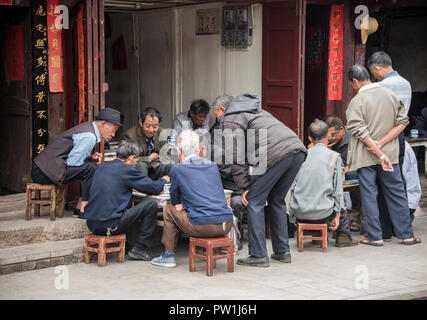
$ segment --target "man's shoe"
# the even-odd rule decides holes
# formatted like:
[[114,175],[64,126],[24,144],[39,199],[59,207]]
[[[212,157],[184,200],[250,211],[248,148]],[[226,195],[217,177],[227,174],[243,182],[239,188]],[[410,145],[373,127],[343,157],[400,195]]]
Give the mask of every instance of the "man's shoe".
[[271,256],[271,258],[279,261],[283,263],[291,263],[291,254],[288,252],[284,253],[273,253]]
[[129,251],[128,256],[131,260],[136,260],[149,261],[153,259],[155,257],[150,254],[148,249],[145,249],[134,247]]
[[250,266],[259,267],[268,267],[270,266],[268,257],[260,258],[258,258],[251,256],[248,257],[243,259],[238,259],[237,262],[238,265]]
[[76,218],[78,217],[80,213],[80,209],[74,209],[73,213],[73,217]]
[[351,236],[347,235],[341,235],[343,234],[337,236],[335,244],[336,247],[343,247],[354,246],[358,245],[358,241],[351,238]]
[[165,251],[162,255],[151,260],[151,263],[154,265],[172,268],[172,267],[176,267],[175,256],[175,254],[171,252]]
[[77,220],[86,220],[85,215],[84,217],[84,212],[79,212],[79,214]]

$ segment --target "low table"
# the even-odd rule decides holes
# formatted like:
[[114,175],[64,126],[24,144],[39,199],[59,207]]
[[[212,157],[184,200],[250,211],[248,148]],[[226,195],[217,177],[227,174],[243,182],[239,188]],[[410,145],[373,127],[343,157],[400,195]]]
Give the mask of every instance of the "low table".
[[405,137],[406,141],[408,142],[411,147],[423,146],[424,147],[425,155],[425,174],[427,177],[427,138],[417,138]]

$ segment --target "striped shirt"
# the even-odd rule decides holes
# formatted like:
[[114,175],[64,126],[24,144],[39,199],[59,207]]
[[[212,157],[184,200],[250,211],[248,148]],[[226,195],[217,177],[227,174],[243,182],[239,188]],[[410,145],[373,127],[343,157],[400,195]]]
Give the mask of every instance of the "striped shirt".
[[408,113],[410,107],[412,94],[411,86],[409,82],[401,76],[399,75],[397,71],[392,71],[386,75],[382,81],[378,82],[380,85],[389,89],[401,100],[405,107],[406,113]]

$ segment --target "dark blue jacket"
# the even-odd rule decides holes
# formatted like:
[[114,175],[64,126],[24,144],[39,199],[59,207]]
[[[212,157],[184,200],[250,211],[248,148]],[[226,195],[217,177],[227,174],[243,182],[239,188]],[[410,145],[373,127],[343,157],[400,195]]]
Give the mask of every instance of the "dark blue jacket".
[[164,179],[152,180],[130,165],[126,164],[116,158],[115,160],[99,165],[95,173],[92,181],[88,203],[85,207],[84,214],[87,220],[87,224],[90,230],[112,227],[116,226],[129,203],[131,199],[132,189],[135,189],[143,193],[149,194],[158,194],[162,191],[163,187],[166,182]]
[[422,110],[418,120],[415,128],[419,130],[419,137],[427,137],[427,107],[424,107]]
[[188,214],[190,222],[196,225],[217,224],[225,222],[232,222],[233,218],[231,210],[227,205],[220,175],[216,164],[206,159],[199,158],[194,156],[173,167],[170,173],[171,183],[170,193],[171,197],[171,203],[174,205],[181,203]]

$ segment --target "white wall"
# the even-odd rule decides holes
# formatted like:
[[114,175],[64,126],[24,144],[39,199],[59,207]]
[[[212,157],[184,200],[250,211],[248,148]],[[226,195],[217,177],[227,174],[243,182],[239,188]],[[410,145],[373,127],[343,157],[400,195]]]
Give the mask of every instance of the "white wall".
[[235,96],[247,92],[254,93],[261,96],[262,58],[262,4],[254,4],[254,18],[255,26],[252,46],[245,50],[228,50],[221,46],[221,35],[195,35],[196,10],[217,7],[222,8],[223,3],[214,3],[212,4],[200,5],[175,9],[175,41],[176,49],[175,53],[176,73],[176,91],[182,90],[182,95],[175,95],[176,99],[175,103],[177,112],[188,109],[193,99],[202,98],[211,103],[219,94],[226,93]]
[[[195,35],[196,9],[221,8],[225,4],[218,2],[209,4],[167,9],[150,10],[134,13],[134,21],[131,15],[114,14],[112,19],[113,37],[106,41],[106,50],[111,50],[111,45],[121,31],[125,38],[128,54],[129,69],[125,71],[114,71],[108,66],[112,61],[107,61],[108,80],[110,84],[110,91],[107,95],[107,105],[121,105],[126,118],[125,123],[126,128],[137,123],[139,111],[147,106],[154,106],[160,110],[164,116],[161,126],[166,128],[170,126],[175,115],[182,111],[188,110],[192,101],[199,98],[205,99],[209,104],[220,94],[227,93],[234,96],[247,92],[261,95],[262,59],[262,4],[254,4],[254,18],[253,43],[248,49],[242,50],[225,49],[221,44],[221,34],[211,35]],[[210,113],[211,124],[215,117]]]

